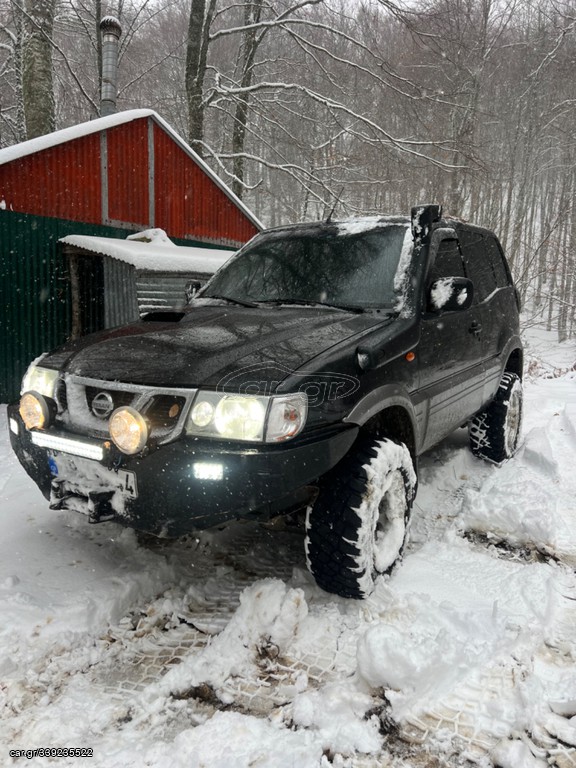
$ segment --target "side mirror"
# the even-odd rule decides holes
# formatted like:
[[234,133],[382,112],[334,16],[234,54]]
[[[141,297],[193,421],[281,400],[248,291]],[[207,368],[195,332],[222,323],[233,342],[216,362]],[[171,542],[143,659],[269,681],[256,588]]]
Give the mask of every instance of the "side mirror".
[[186,285],[185,290],[186,300],[188,304],[196,295],[202,286],[202,282],[198,280],[191,280]]
[[428,310],[435,313],[451,311],[460,311],[468,309],[472,303],[474,295],[474,290],[472,281],[466,278],[456,276],[440,278],[434,281],[431,286],[428,293]]

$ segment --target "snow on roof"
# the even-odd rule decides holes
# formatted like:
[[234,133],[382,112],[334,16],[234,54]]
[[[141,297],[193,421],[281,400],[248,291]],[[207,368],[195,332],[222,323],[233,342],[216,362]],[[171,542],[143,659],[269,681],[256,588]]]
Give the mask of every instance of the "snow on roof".
[[410,222],[406,219],[396,216],[369,215],[371,216],[361,216],[334,222],[338,228],[339,234],[344,235],[349,235],[360,234],[374,229],[376,226],[386,224],[392,225],[405,226]]
[[60,239],[59,242],[85,250],[92,253],[105,255],[132,265],[140,270],[160,272],[174,272],[197,273],[211,275],[232,256],[234,252],[221,249],[181,246],[174,244],[162,229],[153,229],[132,235],[125,239],[77,235],[69,235]]
[[180,147],[231,200],[259,230],[264,228],[263,224],[257,218],[220,178],[215,173],[210,167],[174,130],[164,119],[153,110],[147,109],[137,109],[124,111],[82,123],[41,136],[0,150],[0,165],[10,162],[85,136],[102,131],[139,119],[150,117],[167,132]]

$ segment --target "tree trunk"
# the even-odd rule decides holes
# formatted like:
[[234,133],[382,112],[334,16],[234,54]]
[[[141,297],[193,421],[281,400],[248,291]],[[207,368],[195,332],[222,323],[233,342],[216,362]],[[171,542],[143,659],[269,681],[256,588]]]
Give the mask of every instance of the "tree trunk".
[[188,134],[190,143],[198,153],[202,156],[202,143],[204,139],[204,82],[206,73],[210,26],[215,10],[215,0],[209,0],[208,5],[206,0],[192,0],[189,20],[186,59],[185,81],[188,110]]
[[23,68],[22,79],[24,112],[28,139],[43,135],[54,130],[55,120],[55,109],[53,85],[52,52],[52,37],[55,9],[55,0],[26,0],[24,21],[25,31],[23,50]]
[[[236,106],[233,129],[232,144],[232,151],[235,156],[233,162],[233,169],[234,179],[232,183],[232,190],[238,197],[242,197],[244,186],[244,153],[249,104],[249,98],[247,94],[241,94]],[[253,29],[248,29],[244,35],[244,52],[242,66],[241,88],[247,88],[252,84],[254,59],[262,36],[258,37]],[[256,0],[252,3],[246,4],[244,10],[244,23],[247,28],[252,24],[257,24],[261,19],[263,0]]]

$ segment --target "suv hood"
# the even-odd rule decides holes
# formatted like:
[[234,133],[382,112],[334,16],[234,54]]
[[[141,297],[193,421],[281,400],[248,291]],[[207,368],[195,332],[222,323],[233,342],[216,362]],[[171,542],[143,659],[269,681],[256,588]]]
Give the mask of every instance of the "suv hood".
[[390,316],[379,314],[351,314],[335,310],[308,307],[254,308],[212,306],[191,309],[180,322],[148,321],[83,338],[62,348],[44,359],[44,363],[76,375],[92,378],[166,387],[215,387],[230,384],[231,390],[250,380],[254,381],[254,372],[258,371],[258,381],[282,381],[290,372],[300,369],[321,353],[347,339],[361,337],[372,328],[391,322]]

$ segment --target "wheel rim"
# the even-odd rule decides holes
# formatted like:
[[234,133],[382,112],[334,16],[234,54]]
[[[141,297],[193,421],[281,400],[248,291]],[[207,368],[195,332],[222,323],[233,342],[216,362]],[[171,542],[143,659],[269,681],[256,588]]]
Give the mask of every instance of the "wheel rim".
[[374,568],[379,573],[383,573],[391,567],[399,556],[406,534],[406,515],[407,511],[406,488],[404,478],[400,470],[396,470],[391,473],[390,483],[380,501],[374,535]]
[[521,423],[522,411],[522,403],[519,390],[516,389],[511,392],[506,416],[504,440],[505,440],[505,450],[507,456],[512,456],[516,448],[519,436]]

